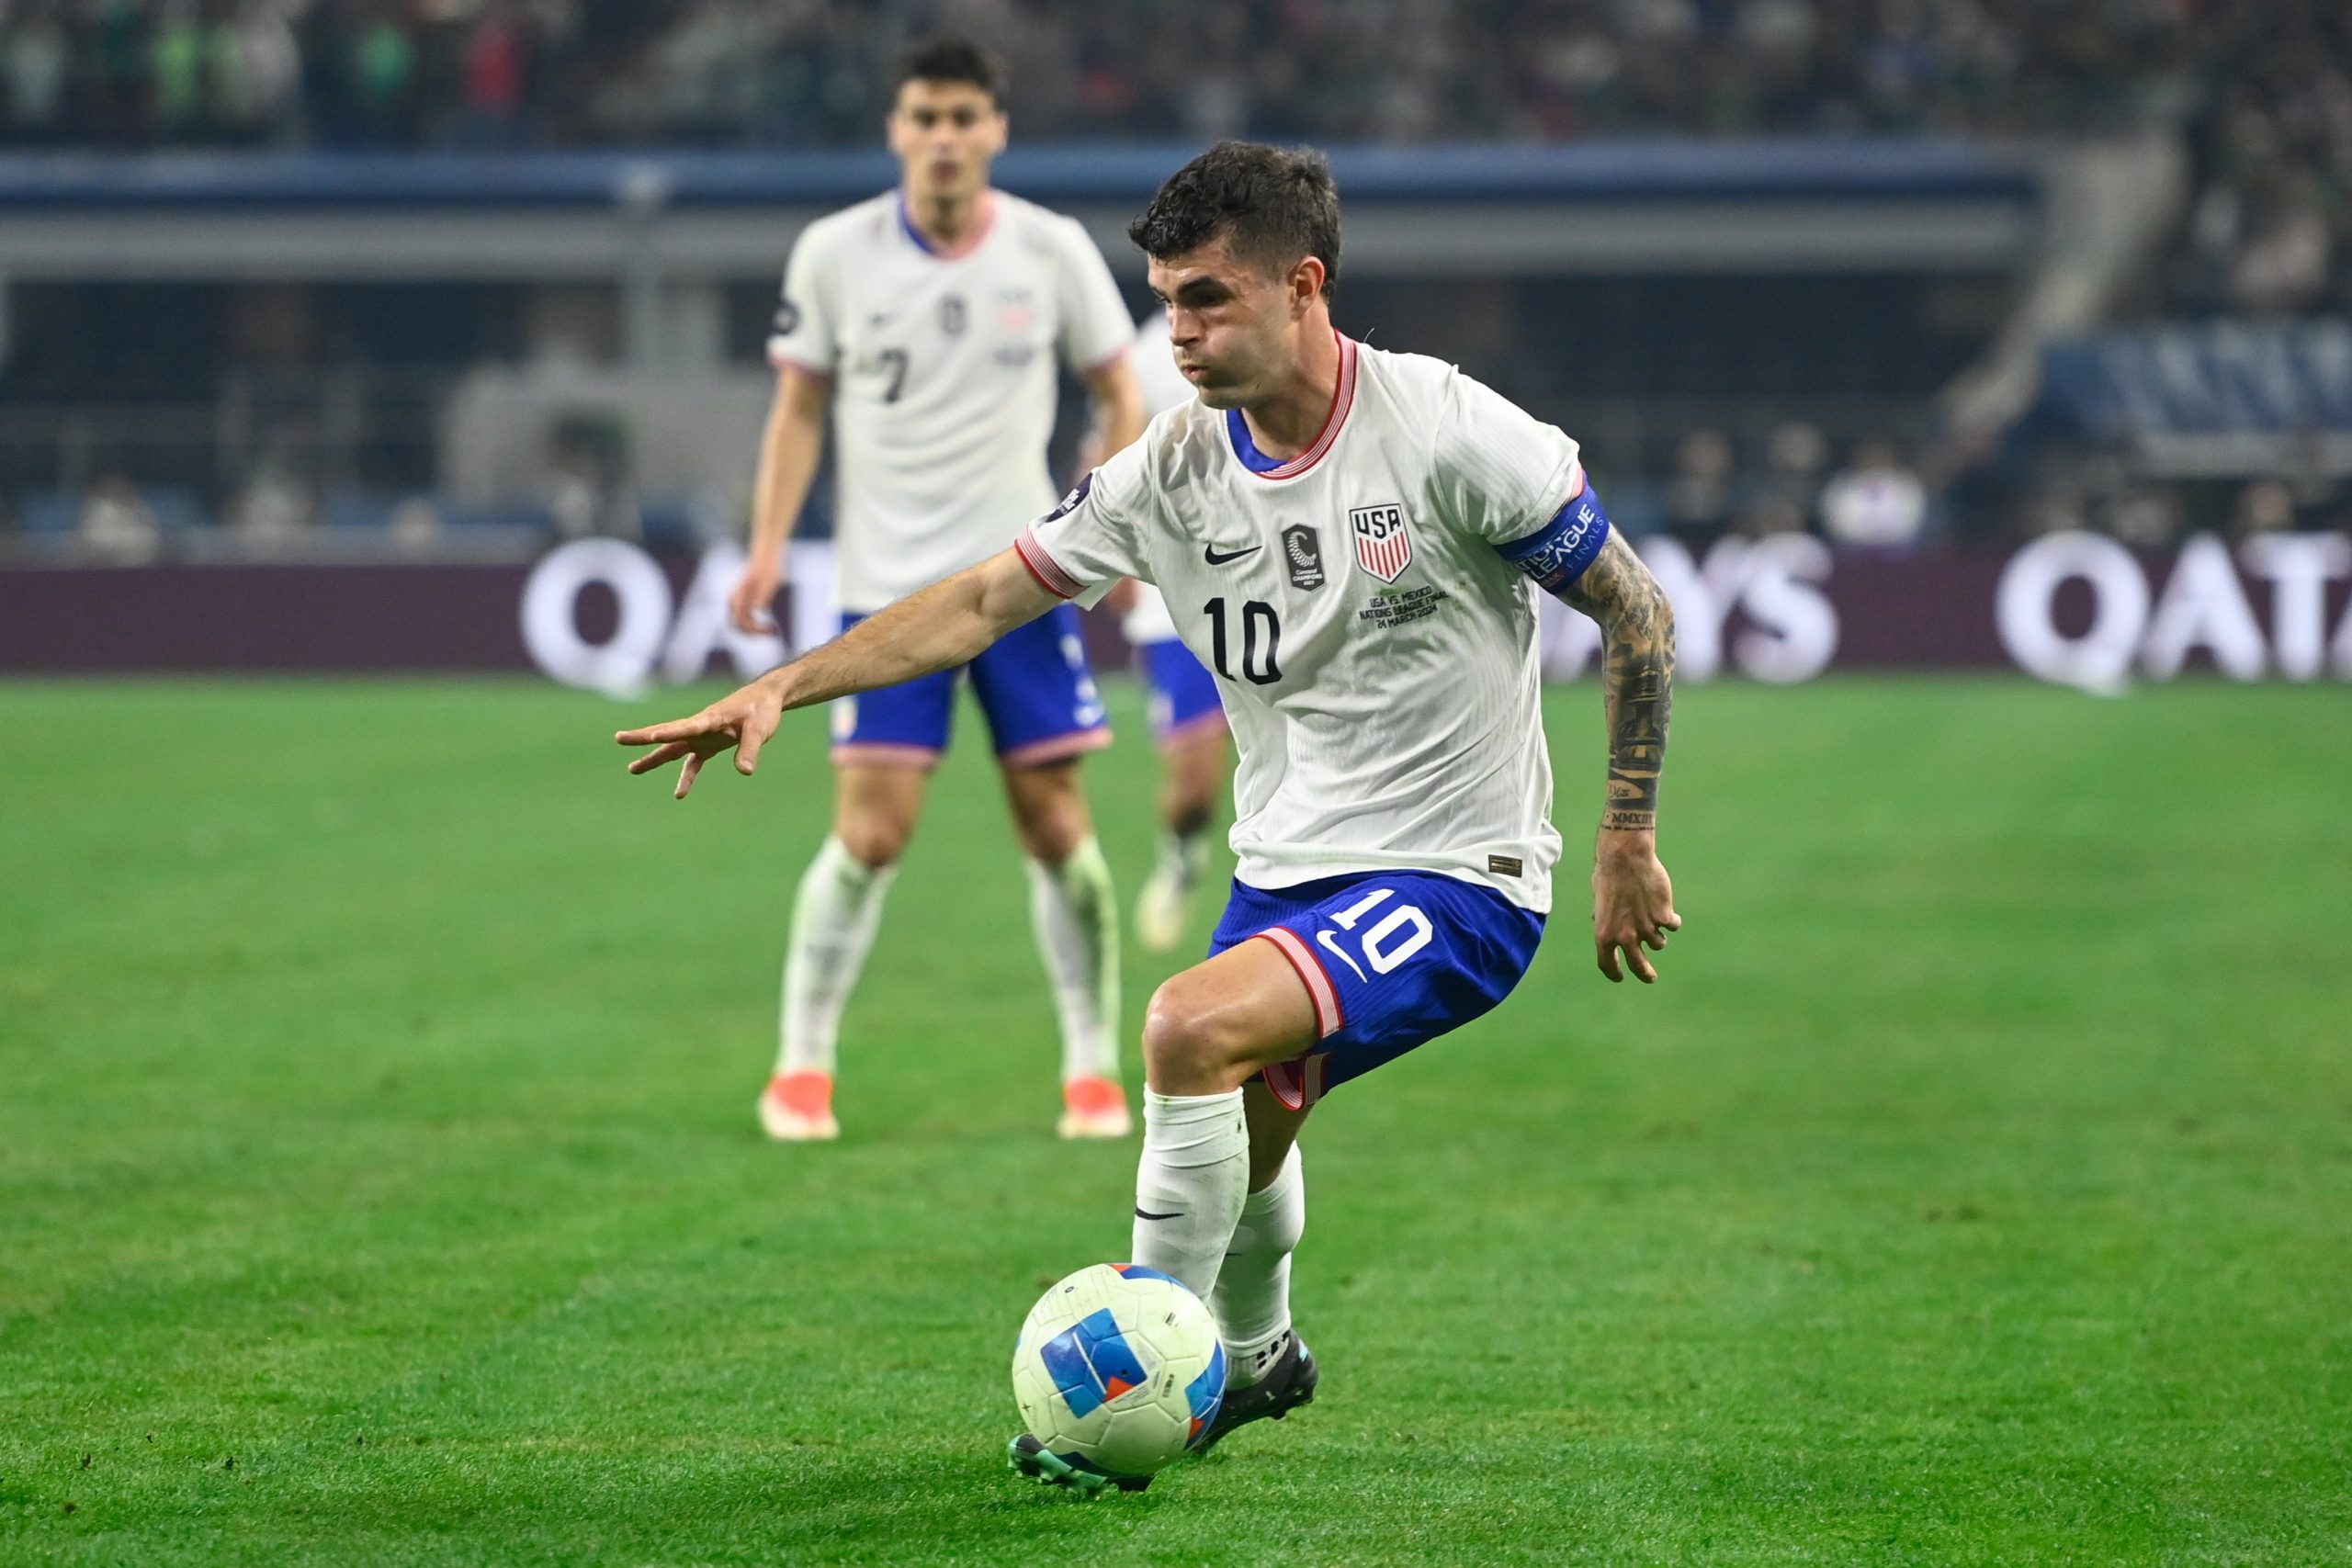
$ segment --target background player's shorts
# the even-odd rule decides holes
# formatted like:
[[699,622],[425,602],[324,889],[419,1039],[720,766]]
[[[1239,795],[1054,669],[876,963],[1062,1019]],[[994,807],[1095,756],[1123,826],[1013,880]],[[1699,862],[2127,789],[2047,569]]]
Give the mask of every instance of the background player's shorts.
[[1148,682],[1149,716],[1155,737],[1164,744],[1204,728],[1225,728],[1225,716],[1215,679],[1180,639],[1166,639],[1139,643],[1136,649]]
[[1265,1069],[1262,1077],[1278,1099],[1294,1110],[1312,1104],[1326,1091],[1484,1014],[1509,994],[1531,963],[1544,931],[1545,917],[1521,908],[1490,888],[1433,872],[1350,874],[1272,891],[1235,882],[1227,909],[1211,942],[1211,956],[1254,936],[1270,941],[1299,974],[1314,1004],[1321,1040],[1306,1056]]
[[[968,673],[1001,761],[1011,766],[1037,766],[1102,748],[1112,740],[1101,698],[1086,657],[1076,608],[1066,603],[1000,638],[965,666],[835,701],[831,705],[832,756],[837,763],[933,768],[949,741],[957,682]],[[865,616],[845,613],[842,618],[844,632]]]

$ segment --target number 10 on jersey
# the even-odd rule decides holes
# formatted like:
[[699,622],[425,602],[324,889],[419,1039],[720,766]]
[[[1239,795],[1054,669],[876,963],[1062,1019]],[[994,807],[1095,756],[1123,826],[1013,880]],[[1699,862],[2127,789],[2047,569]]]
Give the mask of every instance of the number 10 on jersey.
[[1228,613],[1226,600],[1222,596],[1209,600],[1204,608],[1211,622],[1212,662],[1218,675],[1230,682],[1243,677],[1259,685],[1276,683],[1282,677],[1279,663],[1280,623],[1275,608],[1266,602],[1252,600],[1243,603],[1239,618],[1242,641],[1240,678],[1236,675],[1229,661]]

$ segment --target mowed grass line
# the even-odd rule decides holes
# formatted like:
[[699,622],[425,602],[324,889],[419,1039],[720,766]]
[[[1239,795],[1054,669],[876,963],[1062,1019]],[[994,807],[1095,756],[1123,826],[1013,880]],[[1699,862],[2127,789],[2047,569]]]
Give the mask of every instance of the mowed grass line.
[[[1593,972],[1573,847],[1550,942],[1497,1015],[1334,1099],[1313,1125],[1297,1308],[1329,1372],[1323,1402],[1132,1496],[1083,1506],[1003,1475],[1011,1330],[1046,1280],[1125,1248],[1134,1146],[1066,1148],[1050,1139],[1055,1047],[1017,865],[971,716],[903,875],[848,1030],[841,1146],[781,1151],[752,1134],[789,892],[827,815],[821,719],[797,715],[752,784],[716,773],[686,805],[621,773],[605,732],[680,698],[626,707],[525,683],[60,683],[0,687],[12,731],[66,742],[0,785],[0,1562],[151,1563],[2321,1562],[2352,1559],[2352,715],[2340,690],[2177,685],[2109,703],[2007,682],[1908,680],[1686,690],[1669,773],[1666,852],[1689,922],[1656,989],[1611,988]],[[1151,758],[1122,688],[1123,744],[1088,767],[1106,844],[1127,889],[1148,863]],[[1578,842],[1599,795],[1597,695],[1554,695],[1562,818]],[[1127,1015],[1174,964],[1131,956]]]

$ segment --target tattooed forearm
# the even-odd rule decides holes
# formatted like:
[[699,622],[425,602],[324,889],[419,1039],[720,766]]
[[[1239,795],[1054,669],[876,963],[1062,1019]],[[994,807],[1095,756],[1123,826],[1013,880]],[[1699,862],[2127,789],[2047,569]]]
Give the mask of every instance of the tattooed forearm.
[[1651,830],[1656,825],[1658,786],[1668,728],[1674,655],[1674,626],[1671,608],[1651,574],[1620,535],[1611,534],[1586,573],[1561,593],[1561,598],[1591,616],[1603,629],[1605,641],[1603,680],[1610,747],[1607,799],[1601,824],[1603,831]]

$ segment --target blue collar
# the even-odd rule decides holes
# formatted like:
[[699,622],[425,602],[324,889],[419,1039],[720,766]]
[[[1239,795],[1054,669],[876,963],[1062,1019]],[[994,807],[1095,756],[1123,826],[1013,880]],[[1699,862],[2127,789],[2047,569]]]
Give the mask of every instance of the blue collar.
[[925,254],[936,256],[940,254],[913,222],[902,189],[897,196],[896,209],[902,230],[908,239]]
[[1280,468],[1289,459],[1278,459],[1263,454],[1255,445],[1241,410],[1235,408],[1227,410],[1227,424],[1232,447],[1238,458],[1252,472],[1265,474]]

